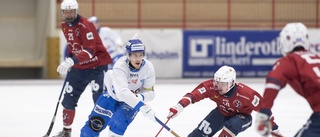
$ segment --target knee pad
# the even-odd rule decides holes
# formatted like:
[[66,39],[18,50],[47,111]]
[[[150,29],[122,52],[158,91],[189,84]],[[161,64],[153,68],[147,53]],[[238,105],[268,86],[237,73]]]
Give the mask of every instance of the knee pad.
[[233,133],[236,135],[243,131],[244,131],[251,126],[252,122],[251,123],[252,119],[250,115],[245,116],[241,115],[239,115],[232,117],[232,118],[225,122],[224,127],[228,129]]
[[63,107],[67,109],[72,109],[70,110],[74,109],[76,109],[74,108],[78,105],[77,104],[79,97],[71,97],[70,94],[64,94],[64,99],[63,99],[61,104],[62,104]]
[[236,135],[240,132],[241,132],[241,127],[240,123],[233,123],[229,121],[226,121],[225,123],[225,127],[224,125],[223,129],[228,129],[228,131],[229,131]]
[[122,105],[120,102],[120,107],[118,109],[113,115],[108,124],[110,131],[119,135],[123,135],[125,132],[130,123],[132,122],[136,115],[138,111],[134,110],[124,103]]
[[108,124],[109,128],[109,130],[118,135],[122,135],[124,134],[126,130],[128,125],[123,121],[125,119],[119,120],[121,119],[114,119],[114,118],[110,120]]
[[104,119],[98,116],[92,116],[89,120],[89,126],[92,130],[96,132],[100,132],[104,129],[105,123]]

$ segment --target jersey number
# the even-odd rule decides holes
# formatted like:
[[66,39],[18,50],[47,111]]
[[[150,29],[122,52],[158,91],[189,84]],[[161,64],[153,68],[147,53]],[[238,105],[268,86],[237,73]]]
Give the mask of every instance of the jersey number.
[[[302,58],[306,60],[307,63],[311,64],[315,64],[320,63],[320,59],[315,59],[311,58],[311,56],[315,56],[315,54],[305,54],[301,55]],[[312,68],[315,73],[319,78],[320,76],[320,71],[319,67],[316,66]]]
[[73,33],[68,33],[68,40],[74,40]]
[[91,82],[91,86],[93,91],[98,91],[100,87],[98,83],[95,83],[95,80],[92,80]]
[[70,93],[68,94],[72,93],[73,89],[73,88],[70,84],[69,86],[69,81],[67,81],[65,87],[65,89],[64,89],[66,93]]
[[203,120],[200,125],[198,129],[201,131],[201,130],[206,134],[211,134],[212,130],[210,127],[210,123],[208,121],[204,120]]

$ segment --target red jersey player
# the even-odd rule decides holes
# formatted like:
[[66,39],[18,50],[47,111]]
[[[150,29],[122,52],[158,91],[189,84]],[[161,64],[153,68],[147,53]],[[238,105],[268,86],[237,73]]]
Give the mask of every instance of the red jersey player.
[[56,137],[71,137],[71,128],[75,115],[75,108],[77,104],[80,97],[87,86],[87,85],[91,83],[92,91],[92,97],[94,104],[102,92],[103,92],[104,88],[103,82],[105,73],[108,69],[108,64],[112,62],[110,56],[104,46],[93,24],[78,14],[78,4],[76,0],[64,0],[61,4],[61,8],[62,14],[64,21],[61,25],[61,28],[67,41],[68,49],[68,55],[66,59],[58,66],[57,71],[61,74],[67,74],[64,87],[65,91],[63,101],[62,99],[63,113],[63,129]]
[[[253,110],[260,110],[260,102],[262,98],[260,94],[246,85],[242,83],[236,83],[236,72],[233,67],[227,66],[222,66],[214,75],[214,79],[205,81],[201,83],[192,91],[188,93],[174,106],[169,109],[170,110],[168,118],[173,118],[177,116],[182,110],[190,104],[195,103],[206,98],[208,98],[216,103],[217,107],[212,110],[198,125],[188,136],[189,137],[212,136],[222,129],[222,131],[219,135],[219,137],[233,137],[244,131],[251,126],[252,122],[252,118],[251,114]],[[278,126],[273,122],[272,130],[277,130]]]
[[259,133],[263,135],[269,134],[268,130],[269,126],[268,118],[271,114],[271,110],[274,101],[279,91],[283,88],[288,84],[300,95],[306,99],[310,106],[313,111],[313,113],[306,124],[298,132],[295,137],[320,137],[320,56],[308,50],[309,49],[308,34],[307,29],[305,25],[301,23],[288,23],[282,30],[280,33],[280,47],[281,51],[284,56],[276,61],[273,68],[267,76],[265,90],[263,95],[264,99],[263,99],[261,108],[260,113],[257,113],[256,124],[256,128]]

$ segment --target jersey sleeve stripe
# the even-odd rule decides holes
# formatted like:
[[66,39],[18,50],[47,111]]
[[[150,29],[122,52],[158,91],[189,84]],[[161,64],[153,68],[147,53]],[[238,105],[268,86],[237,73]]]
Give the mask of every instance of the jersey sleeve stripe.
[[265,87],[267,90],[267,88],[271,89],[280,90],[281,88],[282,87],[278,85],[273,83],[267,83]]

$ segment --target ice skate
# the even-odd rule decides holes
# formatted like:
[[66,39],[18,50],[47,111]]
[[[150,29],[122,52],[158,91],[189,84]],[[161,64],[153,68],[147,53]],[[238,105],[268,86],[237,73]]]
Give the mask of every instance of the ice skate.
[[68,129],[64,128],[64,129],[57,134],[58,135],[52,136],[55,137],[71,137],[71,129]]

